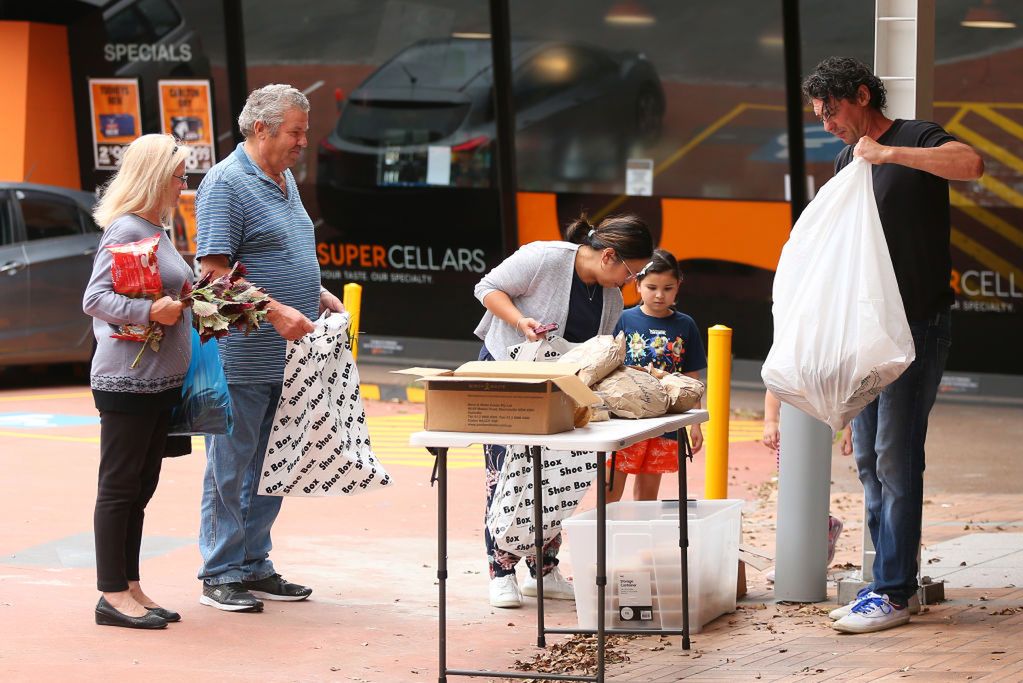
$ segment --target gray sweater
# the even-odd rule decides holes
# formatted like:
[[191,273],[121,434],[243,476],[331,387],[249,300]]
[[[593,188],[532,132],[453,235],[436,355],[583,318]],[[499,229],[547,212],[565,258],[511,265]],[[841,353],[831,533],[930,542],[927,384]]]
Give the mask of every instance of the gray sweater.
[[[486,296],[495,291],[505,292],[524,316],[533,318],[542,323],[557,323],[562,330],[567,322],[573,273],[578,245],[559,241],[540,241],[525,245],[484,276],[474,289],[475,296],[482,303]],[[487,311],[475,331],[496,360],[510,360],[507,347],[522,343],[525,339],[517,329]],[[611,334],[624,308],[623,298],[619,288],[603,288],[603,305],[598,335]]]
[[185,282],[193,279],[192,270],[175,249],[165,230],[133,215],[125,215],[114,220],[105,230],[96,253],[91,277],[83,298],[83,311],[93,317],[93,329],[97,344],[90,375],[92,388],[100,391],[151,394],[182,386],[191,356],[191,313],[187,308],[178,324],[164,327],[164,337],[157,352],[148,347],[135,370],[129,367],[142,347],[141,343],[110,338],[119,325],[127,323],[148,324],[152,302],[148,299],[130,298],[114,292],[111,274],[112,256],[106,246],[131,242],[160,234],[157,259],[164,294],[177,299]]

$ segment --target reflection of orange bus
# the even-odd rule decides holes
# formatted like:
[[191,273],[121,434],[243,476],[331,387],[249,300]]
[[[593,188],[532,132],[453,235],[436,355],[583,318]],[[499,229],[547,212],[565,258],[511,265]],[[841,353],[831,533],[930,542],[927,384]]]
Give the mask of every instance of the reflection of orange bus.
[[[681,260],[710,259],[739,263],[773,271],[790,228],[790,208],[787,202],[652,198],[659,206],[660,219],[653,229],[660,234],[660,247],[669,250]],[[520,193],[518,194],[519,240],[521,244],[540,239],[560,239],[559,228],[558,196],[552,193]]]

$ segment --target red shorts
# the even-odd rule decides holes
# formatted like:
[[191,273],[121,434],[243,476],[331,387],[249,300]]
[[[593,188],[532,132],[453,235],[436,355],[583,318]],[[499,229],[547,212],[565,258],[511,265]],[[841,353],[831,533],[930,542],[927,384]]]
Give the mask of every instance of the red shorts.
[[615,470],[631,474],[658,474],[673,473],[678,471],[678,445],[675,440],[659,437],[654,437],[638,443],[617,452],[615,459]]

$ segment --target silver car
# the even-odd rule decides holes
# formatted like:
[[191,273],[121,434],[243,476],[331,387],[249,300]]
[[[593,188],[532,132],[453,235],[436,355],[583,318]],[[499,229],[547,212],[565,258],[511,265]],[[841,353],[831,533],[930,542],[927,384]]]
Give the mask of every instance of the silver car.
[[93,258],[100,240],[100,232],[90,214],[96,199],[93,194],[52,186],[27,183],[0,183],[0,336],[0,366],[89,361],[93,346],[91,319],[82,312],[82,297],[92,269]]

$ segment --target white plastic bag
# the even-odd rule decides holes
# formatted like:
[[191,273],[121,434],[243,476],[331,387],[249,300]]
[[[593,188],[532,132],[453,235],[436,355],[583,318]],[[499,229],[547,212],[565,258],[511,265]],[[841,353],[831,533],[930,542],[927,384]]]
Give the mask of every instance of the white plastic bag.
[[265,455],[258,490],[259,495],[302,496],[326,496],[351,495],[390,485],[393,481],[372,452],[360,390],[359,374],[346,341],[350,317],[348,313],[327,315],[316,322],[314,331],[288,344],[282,394],[276,412]]
[[782,252],[773,286],[774,342],[762,369],[763,382],[778,398],[827,423],[835,431],[840,430],[911,364],[916,354],[873,193],[871,164],[857,157],[824,186],[798,219]]
[[[486,523],[496,546],[502,550],[526,556],[534,548],[533,497],[532,460],[527,447],[509,445],[490,506],[487,511]],[[560,532],[561,521],[572,514],[596,475],[596,460],[594,452],[576,451],[555,451],[542,447],[543,537],[544,544]],[[517,361],[555,361],[564,354],[579,346],[553,334],[549,334],[543,339],[508,347],[510,358]]]
[[515,345],[507,347],[510,360],[530,362],[547,362],[554,361],[578,345],[567,341],[558,335],[548,333],[545,337],[532,342],[528,341]]
[[[520,555],[529,555],[535,548],[534,506],[532,458],[526,446],[507,446],[507,452],[491,504],[487,511],[486,523],[496,546],[500,549]],[[560,532],[561,521],[572,515],[595,477],[598,466],[594,452],[578,451],[554,451],[543,446],[541,454],[542,464],[541,483],[543,494],[542,535],[544,544]]]

